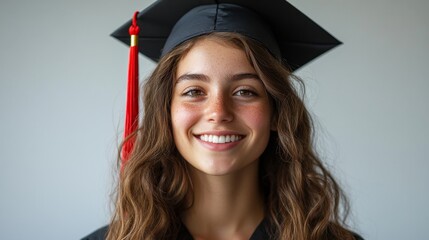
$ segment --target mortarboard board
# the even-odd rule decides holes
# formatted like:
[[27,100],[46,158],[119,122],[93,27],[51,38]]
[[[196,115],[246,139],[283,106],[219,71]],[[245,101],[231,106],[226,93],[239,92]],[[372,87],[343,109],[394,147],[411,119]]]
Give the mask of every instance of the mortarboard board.
[[[237,32],[261,42],[275,55],[285,60],[291,69],[295,70],[341,43],[317,24],[285,0],[272,0],[266,1],[254,0],[158,0],[138,14],[137,21],[141,28],[139,36],[139,52],[157,62],[161,56],[182,42],[196,36],[213,32]],[[131,24],[131,19],[113,32],[112,36],[129,45],[130,39],[128,29]]]
[[[266,1],[256,0],[158,0],[140,13],[135,13],[133,19],[124,24],[111,35],[130,46],[130,65],[128,85],[126,123],[125,132],[125,139],[137,129],[138,111],[137,89],[138,85],[138,67],[137,56],[139,52],[153,60],[158,61],[164,55],[180,44],[189,39],[213,32],[236,32],[261,42],[273,55],[287,63],[288,67],[295,70],[322,54],[340,44],[340,42],[308,17],[284,0],[270,0]],[[133,146],[134,140],[133,138],[126,141],[122,150],[124,164],[126,162]],[[143,26],[140,30],[138,26]]]

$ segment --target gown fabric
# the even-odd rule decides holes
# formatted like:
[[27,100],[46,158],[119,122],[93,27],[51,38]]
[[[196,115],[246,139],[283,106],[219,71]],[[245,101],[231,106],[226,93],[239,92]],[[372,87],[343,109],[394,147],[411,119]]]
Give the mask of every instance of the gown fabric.
[[[269,240],[268,235],[265,229],[267,224],[265,220],[263,220],[257,227],[249,240]],[[80,240],[105,240],[105,238],[107,234],[108,226],[104,226],[85,237]],[[178,240],[193,240],[193,238],[186,228],[183,226],[179,234]]]
[[[257,227],[252,235],[249,240],[270,240],[269,236],[266,230],[269,226],[268,221],[264,220],[257,226]],[[107,234],[108,226],[104,226],[85,237],[80,240],[105,240],[105,238]],[[177,239],[178,240],[193,240],[193,238],[186,228],[182,225],[182,228]],[[362,237],[357,234],[354,233],[355,239],[358,240],[364,240]]]

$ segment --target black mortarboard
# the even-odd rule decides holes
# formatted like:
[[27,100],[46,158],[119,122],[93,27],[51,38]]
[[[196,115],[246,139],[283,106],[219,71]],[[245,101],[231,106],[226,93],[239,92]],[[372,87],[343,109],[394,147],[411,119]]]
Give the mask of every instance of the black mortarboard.
[[[193,37],[212,32],[238,32],[262,43],[276,56],[285,60],[291,68],[295,70],[327,51],[341,43],[300,11],[284,0],[270,0],[266,1],[254,0],[158,0],[140,13],[137,18],[138,24],[141,28],[139,35],[139,51],[154,61],[158,61],[160,57],[179,44]],[[130,41],[128,30],[131,23],[131,19],[114,32],[112,36],[129,45]]]

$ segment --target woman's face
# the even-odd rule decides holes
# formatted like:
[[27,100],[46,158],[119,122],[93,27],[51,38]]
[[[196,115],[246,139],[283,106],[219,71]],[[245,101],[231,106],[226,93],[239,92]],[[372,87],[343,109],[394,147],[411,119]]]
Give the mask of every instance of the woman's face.
[[241,170],[252,163],[256,163],[268,144],[269,138],[272,112],[270,102],[264,85],[247,59],[243,51],[230,45],[214,39],[204,39],[197,42],[179,62],[174,81],[174,86],[171,107],[171,115],[174,139],[177,149],[187,162],[199,171],[211,175],[226,175]]

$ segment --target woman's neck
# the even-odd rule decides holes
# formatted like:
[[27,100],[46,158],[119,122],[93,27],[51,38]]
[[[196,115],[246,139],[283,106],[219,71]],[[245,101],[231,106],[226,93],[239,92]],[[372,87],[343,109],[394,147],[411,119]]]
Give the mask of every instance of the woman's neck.
[[264,201],[259,187],[258,168],[258,160],[237,172],[223,176],[211,176],[192,168],[191,171],[191,176],[193,183],[193,191],[194,195],[192,207],[185,211],[182,216],[183,222],[195,239],[245,239],[249,239],[251,235],[262,220],[264,216]]

